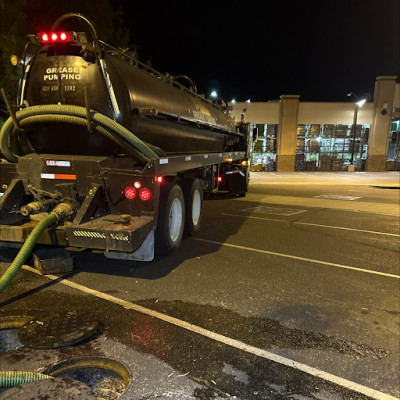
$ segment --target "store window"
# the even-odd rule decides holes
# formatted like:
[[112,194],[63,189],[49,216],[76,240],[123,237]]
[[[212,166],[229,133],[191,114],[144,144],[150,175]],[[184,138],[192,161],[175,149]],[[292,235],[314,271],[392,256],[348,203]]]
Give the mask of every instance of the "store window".
[[278,124],[255,124],[251,126],[253,134],[252,149],[252,162],[251,171],[276,171],[276,165],[277,143],[278,128]]
[[365,171],[368,146],[368,140],[370,125],[357,125],[354,132],[353,125],[333,124],[304,124],[298,126],[295,171],[342,171],[347,170],[348,165],[353,163],[358,171]]
[[400,171],[400,121],[392,121],[391,125],[391,129],[389,137],[387,157],[386,166],[386,171]]

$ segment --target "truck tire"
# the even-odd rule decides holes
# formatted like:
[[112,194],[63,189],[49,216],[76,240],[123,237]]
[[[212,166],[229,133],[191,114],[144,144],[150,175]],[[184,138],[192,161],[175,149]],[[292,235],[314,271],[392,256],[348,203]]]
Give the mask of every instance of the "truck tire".
[[199,231],[201,222],[203,201],[203,192],[201,184],[199,179],[195,178],[195,179],[188,181],[184,187],[185,205],[185,234],[189,236],[193,236]]
[[157,226],[155,233],[155,251],[156,255],[170,255],[173,251],[179,247],[183,235],[185,216],[185,205],[183,193],[179,185],[177,184],[167,184],[161,188]]

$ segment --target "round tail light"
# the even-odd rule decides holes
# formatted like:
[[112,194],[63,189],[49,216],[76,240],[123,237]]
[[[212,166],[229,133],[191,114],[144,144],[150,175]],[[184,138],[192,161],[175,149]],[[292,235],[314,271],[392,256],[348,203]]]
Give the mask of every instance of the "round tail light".
[[145,188],[144,188],[140,190],[139,195],[142,200],[149,200],[151,197],[151,193],[149,189]]
[[132,199],[136,196],[136,192],[134,188],[132,187],[127,187],[126,189],[125,187],[124,194],[127,199]]

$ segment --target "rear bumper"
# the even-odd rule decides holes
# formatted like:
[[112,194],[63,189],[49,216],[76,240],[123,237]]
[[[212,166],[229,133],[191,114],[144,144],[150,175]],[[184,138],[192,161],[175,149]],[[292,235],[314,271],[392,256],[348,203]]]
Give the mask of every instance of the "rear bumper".
[[[154,218],[145,216],[140,217],[128,216],[122,222],[120,215],[109,214],[103,217],[91,220],[85,223],[77,225],[70,223],[52,228],[48,228],[40,237],[36,243],[50,245],[81,247],[105,250],[131,253],[138,249],[154,227]],[[23,243],[28,237],[36,225],[35,221],[30,221],[20,225],[0,225],[0,241]]]

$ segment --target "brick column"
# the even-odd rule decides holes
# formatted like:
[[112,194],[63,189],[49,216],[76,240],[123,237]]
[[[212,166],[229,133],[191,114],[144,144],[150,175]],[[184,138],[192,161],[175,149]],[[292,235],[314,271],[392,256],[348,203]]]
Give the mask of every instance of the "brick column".
[[299,104],[299,95],[282,95],[280,98],[280,104],[279,127],[278,135],[277,158],[277,172],[293,172],[295,168],[296,145],[297,141],[298,112]]

